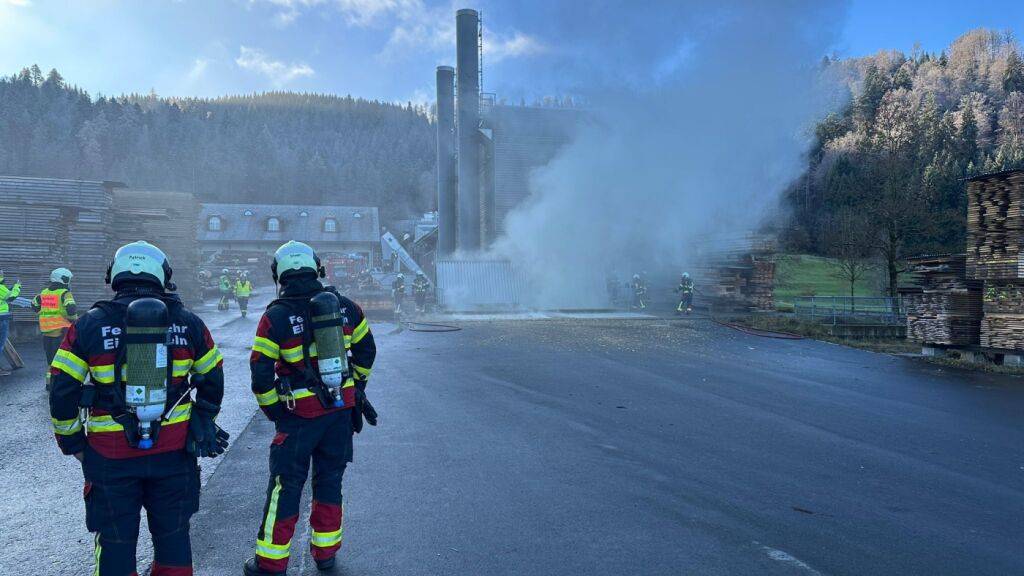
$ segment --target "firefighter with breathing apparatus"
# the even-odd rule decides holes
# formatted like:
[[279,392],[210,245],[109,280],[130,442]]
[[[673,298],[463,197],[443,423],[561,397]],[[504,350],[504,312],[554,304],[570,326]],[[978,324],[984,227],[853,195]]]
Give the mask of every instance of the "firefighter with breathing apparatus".
[[392,292],[394,303],[394,310],[395,314],[401,314],[402,310],[402,306],[406,293],[406,287],[404,273],[399,273],[392,283]]
[[228,435],[215,425],[223,394],[222,356],[202,320],[184,307],[173,290],[172,270],[163,251],[143,241],[121,246],[108,269],[107,278],[115,293],[112,300],[100,302],[74,322],[51,363],[50,409],[53,427],[60,450],[81,460],[85,479],[86,528],[95,534],[95,575],[126,576],[137,574],[136,554],[141,508],[145,506],[154,548],[151,576],[175,576],[193,574],[189,522],[199,505],[200,478],[197,457],[214,457],[226,450]]
[[422,313],[426,311],[426,298],[429,291],[430,282],[429,281],[423,272],[418,272],[416,277],[413,281],[412,285],[416,309],[417,313]]
[[353,452],[353,433],[362,430],[363,420],[376,426],[376,413],[366,399],[365,390],[377,349],[362,310],[353,302],[319,281],[326,274],[316,253],[307,244],[291,241],[278,248],[272,266],[272,278],[280,285],[279,298],[271,303],[259,322],[250,360],[253,392],[262,411],[275,423],[276,433],[270,446],[270,475],[262,521],[257,534],[255,556],[245,563],[244,572],[247,576],[284,575],[287,570],[291,543],[300,511],[301,493],[313,462],[310,553],[321,571],[332,568],[342,540],[342,477]]
[[689,314],[692,310],[692,303],[694,288],[693,281],[688,272],[683,272],[681,276],[680,283],[676,290],[680,295],[680,300],[676,312]]
[[634,274],[632,280],[631,286],[633,291],[634,301],[633,307],[639,309],[646,309],[646,304],[645,300],[647,289],[646,284],[639,274]]
[[[42,336],[42,343],[47,365],[52,362],[72,322],[77,319],[77,309],[75,301],[70,291],[70,283],[73,276],[70,270],[66,268],[57,268],[51,272],[49,285],[33,298],[31,305],[38,316],[39,329]],[[48,367],[46,371],[46,390],[50,391],[50,375]]]

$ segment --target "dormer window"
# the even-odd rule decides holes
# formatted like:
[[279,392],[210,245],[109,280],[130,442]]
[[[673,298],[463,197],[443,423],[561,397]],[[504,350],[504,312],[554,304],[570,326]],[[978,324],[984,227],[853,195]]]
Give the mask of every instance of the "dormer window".
[[299,213],[299,216],[305,218],[309,216],[309,212],[304,210]]
[[323,232],[328,233],[337,233],[338,229],[338,224],[336,219],[332,217],[328,217],[323,222]]
[[217,232],[222,230],[222,220],[220,216],[215,215],[209,217],[207,223],[208,230],[213,232]]
[[244,209],[243,215],[247,217],[251,217],[255,214],[254,213],[251,209],[246,209],[245,211]]
[[280,222],[279,218],[275,217],[269,217],[266,222],[266,228],[267,232],[280,232]]

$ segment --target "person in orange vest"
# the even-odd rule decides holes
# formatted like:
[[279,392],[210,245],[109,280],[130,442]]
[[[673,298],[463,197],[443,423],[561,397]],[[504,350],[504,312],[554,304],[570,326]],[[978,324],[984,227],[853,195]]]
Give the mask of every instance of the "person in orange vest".
[[[32,300],[32,307],[38,314],[39,328],[42,335],[42,342],[48,368],[52,362],[72,322],[77,319],[76,303],[70,290],[70,282],[73,276],[70,270],[66,268],[57,268],[51,272],[49,285]],[[46,390],[50,391],[50,372],[47,368],[46,377]]]

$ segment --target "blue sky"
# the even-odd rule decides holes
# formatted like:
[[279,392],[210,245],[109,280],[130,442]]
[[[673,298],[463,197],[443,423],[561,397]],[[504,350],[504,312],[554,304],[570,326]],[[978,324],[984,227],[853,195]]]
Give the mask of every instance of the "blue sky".
[[[643,22],[633,28],[621,23],[636,5],[614,0],[579,2],[536,0],[459,2],[423,0],[0,0],[0,74],[10,74],[35,62],[46,70],[55,67],[70,81],[96,94],[155,91],[162,95],[205,96],[279,89],[336,93],[388,100],[426,102],[431,99],[434,66],[453,63],[454,8],[469,6],[482,10],[485,21],[485,88],[516,98],[537,96],[522,87],[549,90],[537,72],[547,67],[545,79],[558,78],[550,66],[558,52],[562,63],[572,62],[573,50],[589,51],[626,70],[649,66],[653,77],[686,45],[685,38],[667,42],[657,40],[671,35],[672,18],[665,18],[649,35],[631,32],[624,38],[621,30],[644,30]],[[829,18],[839,31],[833,50],[840,55],[862,55],[884,48],[911,49],[918,41],[925,50],[938,51],[964,31],[982,26],[1024,34],[1024,1],[1004,0],[968,4],[962,0],[900,1],[855,0]],[[605,54],[600,41],[604,36],[645,48],[625,55],[613,41]],[[704,0],[671,3],[670,12],[699,12]]]

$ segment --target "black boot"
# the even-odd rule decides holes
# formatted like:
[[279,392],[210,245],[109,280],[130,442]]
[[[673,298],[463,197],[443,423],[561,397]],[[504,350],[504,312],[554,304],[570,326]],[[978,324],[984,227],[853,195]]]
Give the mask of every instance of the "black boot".
[[258,566],[256,558],[254,557],[246,560],[244,567],[244,572],[245,576],[286,576],[286,572],[271,572],[263,570]]
[[316,565],[319,571],[327,571],[333,569],[336,563],[336,556],[332,556],[324,560],[316,559],[315,560]]

